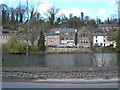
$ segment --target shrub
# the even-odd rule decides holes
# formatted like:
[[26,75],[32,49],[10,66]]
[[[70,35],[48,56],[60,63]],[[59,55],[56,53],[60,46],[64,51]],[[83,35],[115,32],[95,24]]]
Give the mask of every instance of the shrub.
[[37,52],[39,50],[38,46],[31,46],[30,48],[32,52]]
[[14,36],[12,37],[8,40],[7,49],[9,53],[25,53],[27,44],[25,43],[27,42],[21,41],[20,42],[16,36]]

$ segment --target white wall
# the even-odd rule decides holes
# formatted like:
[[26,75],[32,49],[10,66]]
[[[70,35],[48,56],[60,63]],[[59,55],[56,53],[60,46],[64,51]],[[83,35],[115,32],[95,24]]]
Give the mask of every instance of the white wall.
[[116,45],[116,41],[107,41],[106,45],[109,46],[112,44],[115,49]]
[[[96,37],[95,35],[93,38],[93,45],[94,47],[96,43],[98,43],[98,46],[101,46],[101,42],[103,47],[106,46],[110,46],[110,44],[113,44],[114,49],[116,46],[116,42],[114,41],[108,41],[108,37],[107,36],[103,37],[105,36],[97,36],[97,39]],[[97,40],[97,42],[95,41]],[[105,39],[105,43],[104,41]],[[105,45],[104,46],[104,44],[105,44]]]
[[[97,39],[96,37],[96,36],[93,36],[93,46],[95,46],[96,42],[98,45],[99,46],[106,46],[107,44],[107,36],[97,36]],[[97,40],[97,42],[95,41]],[[104,41],[105,39],[105,43]],[[102,44],[103,45],[101,45],[101,44]]]

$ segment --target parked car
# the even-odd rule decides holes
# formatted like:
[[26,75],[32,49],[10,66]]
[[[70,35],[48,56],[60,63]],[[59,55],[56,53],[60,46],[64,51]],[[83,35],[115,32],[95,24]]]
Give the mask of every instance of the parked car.
[[56,45],[49,45],[46,47],[56,47]]

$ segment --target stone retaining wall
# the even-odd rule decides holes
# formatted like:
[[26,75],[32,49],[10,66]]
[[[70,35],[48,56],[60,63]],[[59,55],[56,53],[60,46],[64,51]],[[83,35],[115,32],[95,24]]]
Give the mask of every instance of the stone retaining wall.
[[50,47],[46,49],[46,51],[47,53],[52,52],[59,52],[57,53],[62,52],[90,52],[92,51],[88,48],[56,48]]
[[107,79],[114,78],[118,78],[118,76],[120,73],[118,72],[118,68],[116,67],[106,67],[102,68],[98,67],[100,68],[3,68],[2,76],[3,80],[29,80],[44,79],[87,79],[102,78]]

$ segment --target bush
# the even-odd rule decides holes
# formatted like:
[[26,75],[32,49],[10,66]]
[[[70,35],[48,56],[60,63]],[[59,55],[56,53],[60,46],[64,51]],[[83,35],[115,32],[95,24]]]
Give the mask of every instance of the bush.
[[26,46],[27,46],[26,42],[22,41],[19,41],[17,37],[15,36],[11,37],[8,41],[7,48],[9,53],[25,53],[26,51]]
[[38,46],[31,46],[30,48],[32,52],[37,52],[39,50]]

